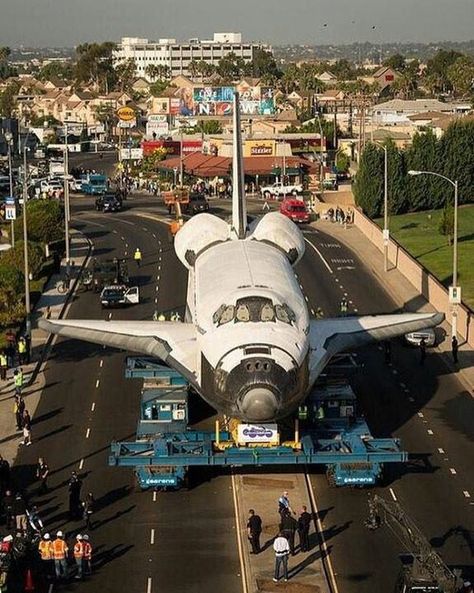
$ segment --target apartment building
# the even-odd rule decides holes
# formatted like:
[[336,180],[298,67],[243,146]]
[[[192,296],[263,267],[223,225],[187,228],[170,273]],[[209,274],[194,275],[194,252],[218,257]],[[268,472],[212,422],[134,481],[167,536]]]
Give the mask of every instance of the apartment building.
[[142,38],[123,37],[114,54],[115,62],[120,62],[130,58],[134,59],[137,65],[136,75],[148,79],[147,68],[150,64],[168,67],[171,78],[180,75],[188,76],[191,74],[188,67],[192,61],[203,61],[216,67],[220,60],[228,54],[232,53],[248,62],[252,61],[256,50],[261,49],[272,51],[272,47],[262,43],[242,42],[242,33],[214,33],[212,40],[191,39],[187,42],[179,42],[175,39],[169,38],[152,41]]

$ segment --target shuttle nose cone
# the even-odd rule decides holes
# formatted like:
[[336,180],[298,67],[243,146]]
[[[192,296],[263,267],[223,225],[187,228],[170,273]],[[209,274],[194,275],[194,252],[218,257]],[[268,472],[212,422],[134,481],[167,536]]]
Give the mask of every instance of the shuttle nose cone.
[[263,387],[256,387],[249,390],[244,396],[241,403],[241,407],[246,419],[255,422],[262,422],[274,420],[278,409],[278,404],[276,396],[270,389]]

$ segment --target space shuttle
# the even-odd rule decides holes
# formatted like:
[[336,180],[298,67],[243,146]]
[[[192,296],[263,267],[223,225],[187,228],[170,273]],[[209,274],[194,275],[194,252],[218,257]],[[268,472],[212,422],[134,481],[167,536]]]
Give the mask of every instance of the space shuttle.
[[247,216],[243,166],[239,98],[235,92],[233,110],[233,147],[232,220],[228,222],[208,213],[202,213],[188,220],[176,235],[175,248],[178,258],[189,271],[185,322],[77,320],[40,320],[40,327],[52,333],[155,357],[182,374],[202,397],[220,413],[249,422],[271,422],[290,415],[302,403],[321,372],[335,354],[380,340],[387,340],[406,333],[438,325],[445,317],[438,313],[416,313],[310,319],[306,302],[293,269],[304,253],[304,237],[295,224],[278,212],[270,212],[250,223]]

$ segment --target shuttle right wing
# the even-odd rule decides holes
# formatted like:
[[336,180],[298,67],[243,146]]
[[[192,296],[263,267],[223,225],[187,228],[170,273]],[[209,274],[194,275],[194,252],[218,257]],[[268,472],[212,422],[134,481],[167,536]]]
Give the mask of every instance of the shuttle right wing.
[[326,319],[310,320],[310,382],[313,383],[324,367],[335,354],[365,345],[376,341],[391,339],[415,331],[436,326],[444,320],[444,315],[440,313],[408,313],[404,314],[374,315],[356,317],[345,317]]

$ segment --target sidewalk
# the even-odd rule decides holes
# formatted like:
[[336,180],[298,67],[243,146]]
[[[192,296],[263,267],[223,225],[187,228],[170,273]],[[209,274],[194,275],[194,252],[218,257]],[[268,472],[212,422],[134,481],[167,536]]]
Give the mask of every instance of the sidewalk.
[[[315,228],[319,229],[338,240],[355,252],[364,264],[377,278],[380,283],[390,295],[396,303],[403,307],[407,311],[434,311],[433,307],[422,297],[408,280],[396,269],[389,264],[389,272],[384,271],[383,255],[363,234],[358,228],[352,225],[344,226],[326,221],[319,220],[311,225]],[[445,337],[435,348],[442,357],[443,361],[452,373],[457,373],[460,378],[474,397],[474,353],[468,344],[460,345],[458,354],[459,360],[458,369],[454,364],[452,359],[450,338],[451,334],[451,325],[445,320],[441,326]]]
[[[57,282],[65,276],[66,260],[61,261],[61,273],[52,275],[31,316],[32,327],[31,346],[31,363],[22,366],[25,379],[25,384],[23,391],[26,407],[33,420],[32,437],[34,441],[34,415],[45,383],[44,378],[44,364],[54,337],[38,328],[38,320],[45,316],[49,306],[51,319],[57,319],[63,317],[74,292],[80,274],[87,261],[90,250],[90,242],[79,232],[71,230],[71,260],[74,264],[72,269],[71,290],[65,294],[59,294],[56,289]],[[0,441],[0,454],[12,465],[17,455],[19,442],[22,438],[22,433],[17,431],[13,408],[14,399],[13,378],[14,368],[8,370],[6,383],[0,385],[0,433],[2,437]]]
[[[308,512],[311,512],[311,506],[303,474],[256,474],[235,476],[235,486],[240,532],[240,539],[243,545],[243,556],[249,593],[330,593],[321,559],[321,554],[313,521],[310,530],[310,551],[306,553],[299,551],[299,539],[297,533],[295,537],[296,555],[289,557],[288,568],[289,582],[273,582],[275,562],[275,554],[273,550],[273,541],[279,530],[278,499],[286,489],[297,518],[303,504],[308,507]],[[251,507],[262,518],[263,528],[261,542],[262,551],[257,555],[251,555],[246,526],[248,517],[248,511]]]

